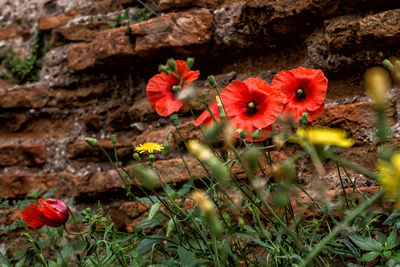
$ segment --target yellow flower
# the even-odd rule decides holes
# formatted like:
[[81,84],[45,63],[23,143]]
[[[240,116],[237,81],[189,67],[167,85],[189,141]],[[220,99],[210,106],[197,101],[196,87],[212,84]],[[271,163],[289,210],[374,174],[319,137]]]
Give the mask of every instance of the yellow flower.
[[191,196],[194,201],[198,202],[198,205],[201,210],[206,214],[209,214],[214,212],[215,210],[215,208],[213,204],[206,194],[203,193],[203,192],[196,190],[191,193]]
[[196,140],[189,140],[187,146],[189,152],[194,155],[201,160],[208,160],[214,157],[214,156],[211,151],[208,147],[203,145]]
[[381,185],[386,195],[386,199],[396,200],[396,208],[400,209],[400,153],[395,153],[392,157],[390,162],[379,160],[378,163],[379,176],[378,181]]
[[308,140],[311,144],[316,145],[334,145],[339,147],[343,147],[347,148],[352,146],[354,143],[353,139],[347,138],[347,132],[339,129],[325,128],[310,128],[306,129],[302,128],[298,128],[296,134],[300,137]]
[[165,148],[161,145],[157,143],[151,142],[147,142],[149,143],[140,144],[140,145],[135,147],[135,151],[139,152],[140,153],[148,152],[149,153],[153,153],[155,151],[160,151]]

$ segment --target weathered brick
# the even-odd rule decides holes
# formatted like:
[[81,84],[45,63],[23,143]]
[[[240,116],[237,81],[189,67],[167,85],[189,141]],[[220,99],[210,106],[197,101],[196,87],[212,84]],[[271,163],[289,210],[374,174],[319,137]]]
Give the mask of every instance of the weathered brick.
[[78,13],[77,9],[69,11],[69,12],[55,16],[49,16],[41,17],[39,21],[39,30],[50,30],[58,27],[65,24],[75,17]]
[[[105,155],[100,149],[92,147],[82,140],[72,142],[67,145],[68,158],[72,160],[87,161],[97,162],[104,161],[108,161]],[[116,145],[119,159],[122,160],[129,158],[131,158],[132,152],[133,154],[133,149],[130,144],[126,141],[121,142],[119,139]],[[110,140],[99,139],[99,143],[110,155],[114,155],[113,146]]]
[[120,28],[114,29],[98,33],[94,41],[86,45],[76,45],[72,47],[68,55],[69,67],[76,71],[85,69],[91,67],[95,64],[99,64],[111,58],[119,58],[128,57],[134,55],[134,49],[131,42],[129,33],[130,33],[129,27],[122,27]]
[[4,91],[0,92],[0,108],[6,109],[9,108],[41,108],[45,106],[49,100],[50,94],[47,89],[26,89],[23,88],[10,91]]
[[20,174],[0,175],[1,198],[7,196],[10,198],[22,198],[26,196],[32,189],[36,189],[49,190],[53,188],[57,189],[55,197],[59,198],[68,197],[72,196],[75,189],[75,183],[73,180],[73,175],[66,173],[53,173],[49,174]]
[[57,137],[68,136],[72,134],[74,129],[74,115],[56,113],[52,114],[48,113],[44,113],[30,114],[29,112],[25,113],[8,113],[5,112],[0,114],[0,138],[10,139],[23,138],[36,138]]
[[76,24],[71,26],[58,28],[53,31],[52,34],[50,44],[51,47],[56,47],[71,42],[90,42],[94,40],[99,32],[110,29],[111,27],[108,22],[104,21],[97,21],[99,22],[94,22],[86,24]]
[[38,145],[0,145],[0,166],[5,166],[20,165],[25,166],[40,165],[46,162],[46,144],[40,144]]
[[201,45],[209,42],[211,38],[212,16],[209,12],[182,12],[180,13],[172,13],[135,24],[130,27],[123,27],[98,33],[95,38],[90,44],[84,45],[75,45],[69,50],[68,61],[69,66],[73,71],[78,71],[90,68],[97,64],[103,64],[113,59],[129,58],[135,55],[144,56],[150,56],[155,52],[163,48],[184,48]]
[[165,47],[185,47],[207,43],[211,40],[212,15],[208,12],[181,12],[179,13],[170,13],[150,20],[135,24],[131,26],[131,34],[136,38],[135,43],[135,53],[145,56],[149,56],[153,53]]

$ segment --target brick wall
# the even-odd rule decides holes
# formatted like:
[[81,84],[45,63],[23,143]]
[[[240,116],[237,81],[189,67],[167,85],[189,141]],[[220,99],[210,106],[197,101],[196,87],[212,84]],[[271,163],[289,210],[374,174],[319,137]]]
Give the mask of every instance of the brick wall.
[[[261,0],[247,1],[201,0],[192,1],[178,0],[147,1],[148,6],[157,1],[159,16],[127,27],[112,29],[107,22],[114,21],[121,10],[134,5],[136,1],[127,0],[109,1],[16,1],[0,0],[3,9],[0,13],[0,51],[11,46],[22,55],[29,54],[29,44],[36,26],[41,30],[41,37],[51,45],[44,58],[40,79],[36,84],[17,85],[0,80],[0,179],[1,195],[21,199],[33,188],[49,189],[57,186],[56,196],[62,198],[77,197],[77,204],[100,200],[112,207],[124,202],[122,184],[102,154],[88,146],[82,139],[87,136],[98,138],[105,149],[111,149],[110,134],[118,135],[117,149],[123,164],[129,165],[134,146],[147,141],[163,142],[168,132],[173,129],[168,118],[160,118],[150,106],[145,95],[147,80],[156,73],[158,64],[163,63],[170,57],[181,59],[191,56],[196,58],[195,68],[201,71],[200,80],[195,83],[197,90],[206,92],[208,101],[213,101],[215,94],[206,81],[207,75],[214,74],[221,88],[233,80],[258,76],[270,82],[278,71],[302,66],[323,69],[329,81],[325,112],[321,118],[323,124],[346,129],[357,142],[352,149],[342,152],[343,156],[373,170],[377,151],[374,142],[374,115],[364,90],[363,75],[366,68],[379,64],[385,58],[400,54],[400,3],[396,0],[375,1],[331,0]],[[188,178],[176,152],[166,159],[158,158],[157,163],[164,181],[183,182]],[[199,137],[201,133],[192,125],[189,111],[179,112],[183,137],[187,139]],[[395,135],[399,137],[397,101],[400,93],[394,87],[391,92],[391,106],[389,113]],[[335,164],[328,164],[328,174],[321,180],[327,188],[334,189],[339,185]],[[314,177],[307,167],[310,163],[304,160],[299,167],[300,183],[312,184]],[[290,153],[290,149],[275,152],[274,157],[278,161]],[[202,172],[188,154],[187,159],[194,172]],[[371,185],[369,181],[360,176],[358,182],[362,185]],[[198,115],[203,107],[194,102],[195,111]]]

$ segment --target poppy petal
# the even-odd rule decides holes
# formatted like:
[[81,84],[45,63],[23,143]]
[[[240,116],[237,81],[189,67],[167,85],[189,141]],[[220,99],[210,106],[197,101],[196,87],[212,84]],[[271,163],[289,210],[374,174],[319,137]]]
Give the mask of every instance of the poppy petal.
[[[207,126],[213,123],[213,119],[210,114],[208,110],[205,110],[197,119],[193,124],[198,127],[201,123],[202,124],[205,126]],[[216,102],[215,102],[209,107],[215,118],[219,121],[219,110],[218,106]]]
[[282,92],[286,97],[285,103],[286,103],[293,98],[295,94],[295,90],[299,87],[297,79],[291,71],[283,70],[285,71],[281,71],[275,75],[270,85],[278,91]]
[[162,116],[166,116],[170,115],[175,112],[178,111],[185,106],[185,104],[179,100],[174,98],[173,96],[167,95],[162,98],[155,103],[155,107],[154,107],[158,114]]
[[41,199],[39,199],[40,207],[41,205],[41,209],[43,216],[48,220],[43,220],[44,224],[48,225],[49,226],[56,227],[64,224],[68,218],[69,217],[55,210],[49,201],[44,201]]
[[41,219],[43,216],[41,211],[38,205],[36,204],[31,204],[25,208],[22,212],[22,217],[23,219],[29,226],[34,228],[39,229],[45,225]]
[[241,113],[245,110],[244,108],[246,104],[250,101],[250,95],[249,90],[245,83],[241,81],[232,81],[221,93],[221,99],[225,107],[228,116],[231,117],[237,115]]
[[188,84],[189,84],[198,79],[199,74],[200,76],[200,71],[196,70],[197,71],[189,71],[185,74],[184,79]]
[[324,104],[322,104],[319,108],[313,111],[307,111],[309,115],[308,120],[308,121],[312,121],[316,119],[321,116],[324,110]]
[[247,78],[247,79],[243,81],[249,89],[249,91],[252,91],[253,89],[265,91],[270,92],[271,90],[271,88],[267,82],[263,80],[258,77],[254,77],[256,78]]
[[173,75],[168,75],[164,73],[160,73],[152,77],[149,81],[146,88],[146,91],[150,105],[154,108],[156,103],[162,98],[166,96],[172,94],[170,91],[173,85],[175,85],[174,81],[175,81],[174,77],[170,77]]

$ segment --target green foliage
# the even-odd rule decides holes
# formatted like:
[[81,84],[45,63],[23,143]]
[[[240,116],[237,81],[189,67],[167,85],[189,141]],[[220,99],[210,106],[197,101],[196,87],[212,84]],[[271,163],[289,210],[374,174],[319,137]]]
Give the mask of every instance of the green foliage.
[[30,54],[25,57],[21,59],[18,55],[16,55],[11,47],[4,53],[2,63],[8,71],[2,73],[1,76],[11,82],[16,82],[20,84],[31,83],[35,82],[39,80],[40,73],[42,66],[42,58],[48,49],[48,44],[44,45],[43,44],[40,37],[40,33],[37,29],[33,38],[30,49]]
[[125,26],[129,26],[136,23],[150,19],[151,17],[155,15],[155,11],[145,8],[136,7],[135,10],[136,12],[132,15],[130,15],[130,8],[128,8],[118,14],[115,22],[109,22],[109,25],[114,28],[122,27]]

